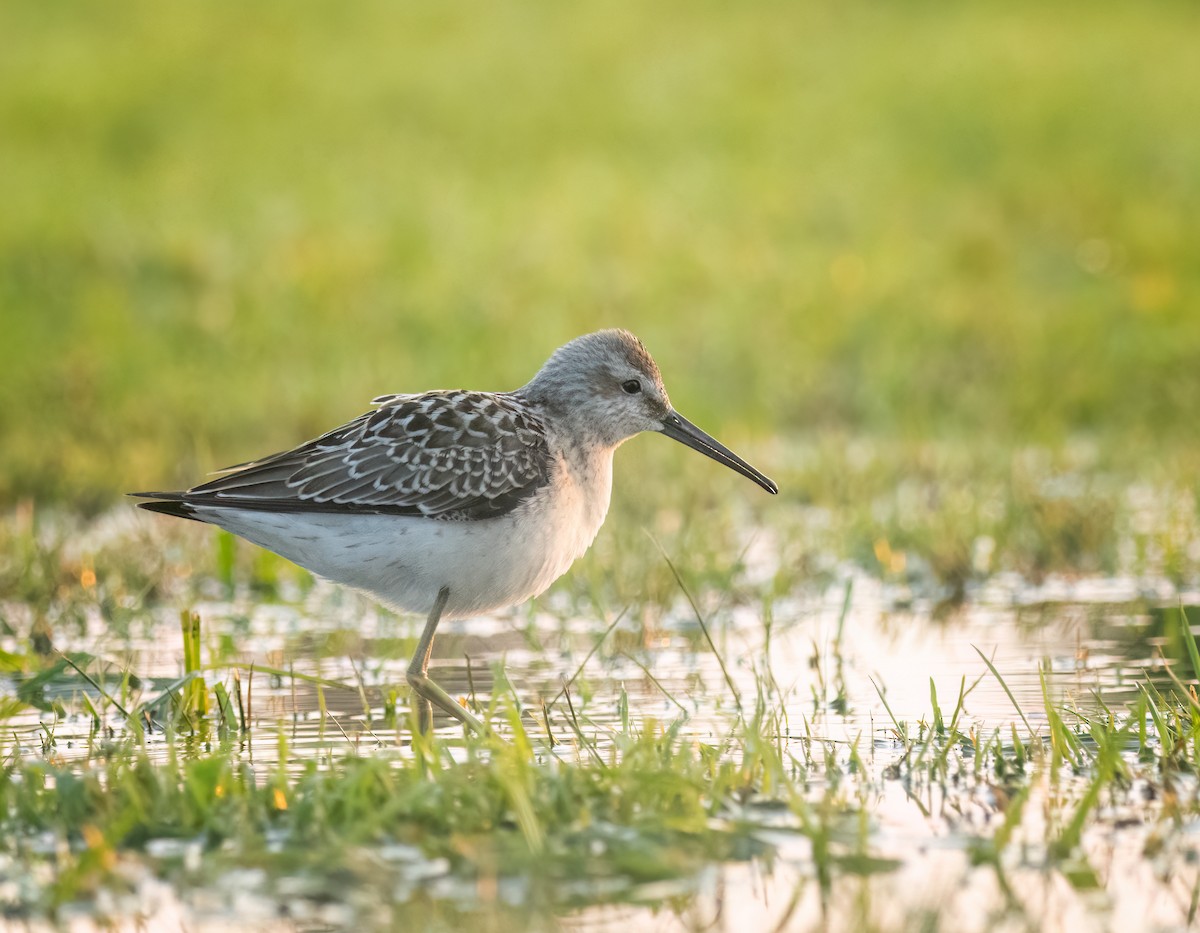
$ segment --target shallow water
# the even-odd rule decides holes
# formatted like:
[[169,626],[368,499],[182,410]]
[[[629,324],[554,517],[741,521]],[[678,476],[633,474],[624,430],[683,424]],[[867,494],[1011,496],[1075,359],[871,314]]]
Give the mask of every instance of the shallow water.
[[[888,715],[876,686],[898,720],[915,722],[929,716],[931,678],[942,706],[952,708],[963,678],[970,684],[987,671],[979,653],[990,658],[1032,726],[1044,719],[1043,674],[1052,704],[1093,711],[1099,700],[1118,710],[1148,681],[1167,684],[1161,653],[1179,659],[1178,607],[1200,604],[1200,592],[1179,591],[1162,581],[1102,578],[1050,579],[1035,587],[1016,579],[993,579],[957,604],[943,605],[846,568],[835,586],[774,601],[766,625],[762,606],[702,607],[716,655],[685,598],[659,618],[596,620],[551,602],[535,610],[442,624],[430,669],[451,694],[488,702],[496,670],[503,671],[525,709],[531,728],[545,725],[544,703],[549,705],[551,729],[569,714],[561,695],[567,678],[587,685],[586,719],[599,731],[614,719],[621,690],[638,715],[672,719],[685,713],[695,732],[718,727],[736,711],[735,692],[749,702],[764,674],[771,676],[796,734],[819,721],[822,735],[886,734]],[[376,728],[391,690],[405,703],[404,672],[423,619],[389,615],[356,595],[319,583],[307,597],[293,602],[260,603],[253,596],[192,604],[202,621],[206,677],[236,692],[235,667],[254,725],[286,723],[292,754],[297,758],[353,740],[356,746],[397,744],[396,731]],[[95,629],[54,640],[59,652],[95,655],[89,673],[115,692],[121,671],[134,671],[143,683],[125,699],[134,704],[163,692],[182,677],[183,638],[177,612],[168,609],[124,636]],[[1001,682],[986,675],[970,694],[965,711],[983,729],[1009,722],[1018,715]],[[91,717],[57,722],[53,733],[59,755],[86,754]],[[81,692],[103,705],[96,687],[67,670],[47,686],[45,698],[65,700]],[[29,748],[48,717],[31,714],[9,719],[6,724]]]
[[[576,724],[599,751],[608,749],[626,706],[636,721],[686,719],[683,730],[698,737],[721,736],[761,688],[786,712],[785,747],[820,739],[844,766],[853,753],[865,769],[859,797],[872,857],[895,863],[821,892],[810,840],[787,831],[761,831],[771,855],[710,867],[698,875],[648,885],[580,880],[578,889],[560,892],[554,923],[578,930],[644,929],[854,928],[865,919],[886,930],[909,926],[930,911],[962,929],[1027,929],[1034,920],[1011,904],[1040,905],[1035,924],[1046,930],[1148,924],[1165,929],[1188,922],[1197,883],[1195,832],[1175,835],[1155,859],[1144,857],[1157,838],[1159,813],[1152,798],[1115,801],[1082,843],[1092,865],[1103,866],[1099,885],[1074,885],[1045,859],[1035,816],[1019,828],[1028,837],[1008,866],[1006,893],[990,868],[974,866],[971,847],[1002,815],[1001,790],[985,780],[971,787],[909,787],[897,767],[905,752],[893,718],[915,735],[932,721],[931,679],[947,716],[963,687],[970,687],[959,729],[986,735],[998,728],[1045,733],[1048,707],[1090,713],[1124,710],[1145,683],[1169,684],[1162,658],[1182,658],[1179,606],[1200,604],[1200,592],[1180,591],[1161,579],[1052,577],[1037,585],[998,575],[949,604],[898,583],[884,583],[847,566],[828,576],[834,582],[776,599],[767,607],[719,597],[696,612],[682,595],[668,610],[603,617],[574,609],[563,595],[495,617],[444,624],[435,645],[433,675],[449,692],[485,704],[496,687],[519,698],[528,732],[571,747]],[[306,592],[284,586],[281,600],[266,602],[248,592],[191,604],[202,620],[205,677],[240,696],[251,729],[233,753],[255,764],[274,764],[284,743],[288,767],[354,755],[405,755],[409,741],[404,670],[424,620],[394,616],[337,587],[318,584]],[[388,893],[349,895],[311,878],[278,878],[242,871],[178,889],[145,871],[132,903],[111,905],[106,915],[140,914],[201,927],[229,922],[343,926],[411,897],[448,901],[467,913],[497,903],[519,913],[527,892],[515,877],[482,896],[476,885],[402,847],[374,853],[391,881]],[[99,710],[113,697],[128,708],[169,691],[182,678],[183,637],[177,611],[165,608],[117,633],[93,615],[78,633],[58,634],[56,649],[94,656],[85,666],[94,684],[67,668],[45,685],[41,699],[63,703],[69,714],[21,713],[4,722],[6,754],[71,762],[93,757],[121,729],[115,709],[99,732],[76,700],[85,694]],[[155,840],[146,849],[152,859],[198,860],[200,849],[184,840]],[[216,732],[177,737],[175,748],[202,754],[216,745]],[[144,744],[151,757],[166,758],[172,742],[151,727]],[[1026,810],[1034,814],[1058,788],[1035,785]],[[140,688],[121,692],[124,671],[137,673]],[[1176,793],[1196,793],[1187,779],[1178,780]],[[981,653],[992,661],[1004,682],[989,674]],[[439,722],[448,737],[458,733],[456,724]],[[0,865],[0,879],[20,867]]]

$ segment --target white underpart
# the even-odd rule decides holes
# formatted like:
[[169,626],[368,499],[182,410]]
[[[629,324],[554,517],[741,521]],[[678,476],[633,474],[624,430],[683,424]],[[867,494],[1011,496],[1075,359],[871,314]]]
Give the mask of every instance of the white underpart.
[[448,521],[406,516],[316,512],[271,512],[194,506],[201,517],[284,557],[324,578],[365,591],[392,609],[427,614],[443,585],[450,589],[442,619],[464,618],[516,605],[543,592],[589,548],[603,522],[610,502],[613,450],[593,448],[586,452],[569,449],[558,458],[550,483],[502,517],[473,521]]

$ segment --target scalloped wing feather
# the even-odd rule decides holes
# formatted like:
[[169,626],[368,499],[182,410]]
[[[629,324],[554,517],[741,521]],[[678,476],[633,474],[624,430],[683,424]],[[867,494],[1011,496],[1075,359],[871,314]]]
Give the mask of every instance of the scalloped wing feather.
[[380,512],[418,515],[449,520],[473,520],[505,514],[550,481],[551,456],[542,420],[516,396],[477,392],[441,391],[414,395],[382,396],[375,400],[381,407],[297,448],[239,466],[185,493],[187,502],[257,509]]

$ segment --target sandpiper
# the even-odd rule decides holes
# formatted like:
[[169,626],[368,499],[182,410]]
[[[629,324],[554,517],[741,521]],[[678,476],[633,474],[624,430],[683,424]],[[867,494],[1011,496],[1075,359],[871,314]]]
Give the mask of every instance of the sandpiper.
[[329,580],[362,590],[393,609],[427,614],[427,620],[406,676],[417,698],[419,727],[429,729],[433,705],[480,732],[484,726],[429,678],[427,671],[438,620],[465,618],[518,604],[545,591],[593,543],[610,504],[613,452],[622,442],[643,431],[658,431],[732,468],[775,495],[777,484],[673,410],[655,361],[634,334],[613,328],[580,337],[557,349],[529,383],[513,392],[437,391],[379,396],[373,410],[299,447],[226,469],[215,479],[184,491],[135,493],[144,509],[218,525]]

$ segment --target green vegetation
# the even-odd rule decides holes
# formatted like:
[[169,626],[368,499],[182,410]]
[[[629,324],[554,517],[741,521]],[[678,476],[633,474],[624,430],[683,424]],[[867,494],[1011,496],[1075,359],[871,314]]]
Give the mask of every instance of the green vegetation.
[[[1119,899],[1128,865],[1103,846],[1116,824],[1139,827],[1141,855],[1173,866],[1154,883],[1169,892],[1176,876],[1200,891],[1200,877],[1188,863],[1195,804],[1182,791],[1200,767],[1200,708],[1195,695],[1200,652],[1182,611],[1164,613],[1156,639],[1176,661],[1138,678],[1134,697],[1117,710],[1097,694],[1064,703],[1057,674],[1039,663],[1040,702],[983,653],[973,680],[929,676],[928,706],[911,718],[895,708],[886,685],[876,684],[878,703],[846,686],[845,672],[871,658],[843,653],[843,631],[854,594],[847,588],[829,654],[813,654],[809,682],[787,686],[771,643],[810,636],[794,623],[771,623],[755,657],[721,656],[734,631],[698,610],[694,643],[715,656],[685,692],[670,685],[680,675],[638,646],[653,633],[605,632],[564,693],[542,692],[540,704],[496,666],[469,691],[496,727],[493,735],[419,734],[376,661],[406,657],[416,637],[362,643],[310,638],[287,652],[290,671],[246,664],[255,640],[277,638],[262,618],[248,631],[235,602],[207,609],[215,633],[189,612],[176,622],[183,647],[182,678],[138,675],[170,634],[159,613],[138,611],[134,630],[125,664],[88,652],[4,652],[0,669],[18,687],[5,707],[0,792],[0,854],[23,880],[5,889],[6,917],[65,919],[83,910],[104,921],[157,916],[142,887],[147,877],[164,878],[199,914],[231,908],[230,884],[246,884],[244,909],[343,925],[421,921],[439,929],[486,922],[496,929],[553,928],[559,917],[614,902],[688,917],[703,907],[706,869],[755,861],[771,887],[770,916],[808,928],[831,920],[865,929],[896,929],[919,920],[950,929],[961,920],[952,902],[889,892],[910,858],[886,831],[898,791],[912,817],[944,827],[963,856],[955,870],[993,889],[974,909],[1018,929],[1039,927],[1046,879],[1062,878],[1081,895],[1100,889]],[[641,710],[604,670],[635,657],[673,707],[665,718]],[[357,685],[322,677],[322,665],[342,658],[365,665]],[[715,591],[680,571],[679,582],[701,606]],[[283,713],[300,691],[317,704],[317,717]],[[161,573],[204,562],[184,545]],[[1010,703],[1011,722],[978,695],[987,688]],[[905,910],[899,926],[884,907],[896,896]],[[134,575],[133,559],[106,584]],[[868,732],[862,704],[880,712]],[[545,622],[529,638],[554,639]],[[212,578],[181,584],[209,588]]]
[[[857,608],[851,583],[830,604],[830,615],[794,608],[826,586],[718,558],[735,550],[715,512],[716,532],[708,547],[665,535],[662,551],[645,535],[637,558],[671,582],[659,591],[653,574],[640,600],[614,612],[619,591],[596,584],[604,554],[547,601],[521,637],[525,651],[447,639],[449,658],[472,658],[455,691],[487,712],[496,732],[462,736],[454,726],[428,738],[413,735],[402,674],[421,620],[400,621],[338,593],[250,547],[195,533],[190,525],[7,523],[2,675],[11,686],[0,710],[0,870],[13,880],[2,901],[7,918],[161,917],[148,878],[168,883],[183,906],[198,918],[234,913],[340,926],[420,921],[432,927],[554,928],[565,917],[623,904],[685,923],[710,908],[712,871],[753,863],[771,892],[756,908],[804,929],[830,922],[866,929],[957,928],[963,906],[905,885],[922,859],[906,841],[949,834],[954,885],[985,885],[973,909],[1017,929],[1038,929],[1049,889],[1064,879],[1073,898],[1102,890],[1117,903],[1131,896],[1123,879],[1166,865],[1147,897],[1198,888],[1191,829],[1196,805],[1185,791],[1200,766],[1199,652],[1183,611],[1135,604],[1043,604],[1037,616],[1009,615],[1005,629],[1061,627],[1083,612],[1069,645],[1094,646],[1101,658],[1064,669],[1059,648],[1042,660],[996,661],[984,650],[965,669],[889,664],[885,621]],[[580,616],[614,620],[582,637],[572,628]],[[1010,635],[963,626],[964,636],[1007,641]],[[927,699],[913,702],[912,680],[929,681]],[[738,625],[730,610],[749,610],[758,622]]]
[[[1031,929],[1118,917],[1184,928],[1197,913],[1198,652],[1183,609],[1200,581],[1200,255],[1200,66],[1195,5],[790,3],[555,6],[204,4],[10,2],[0,5],[0,806],[0,912],[6,920],[126,919],[151,914],[159,881],[189,917],[266,915],[284,925],[541,928],[621,910],[695,929],[763,894],[764,928]],[[443,636],[456,693],[492,710],[495,735],[412,739],[402,678],[412,627],[229,537],[135,513],[120,492],[187,485],[209,470],[309,438],[361,411],[374,394],[438,386],[517,387],[567,338],[613,324],[637,331],[658,359],[677,406],[781,482],[777,500],[657,437],[638,438],[619,453],[612,515],[591,553],[535,607]]]
[[[1138,7],[980,3],[953,12],[930,5],[607,5],[596,10],[370,4],[320,13],[282,2],[180,9],[142,1],[112,9],[18,1],[0,11],[0,34],[15,37],[0,60],[0,315],[0,500],[37,495],[95,508],[130,487],[179,486],[201,472],[297,441],[358,413],[374,394],[451,384],[516,387],[566,338],[605,324],[635,329],[660,359],[681,410],[734,437],[933,440],[1058,445],[1082,433],[1101,439],[1101,458],[1141,469],[1183,449],[1197,465],[1191,421],[1199,394],[1200,319],[1192,307],[1200,281],[1200,140],[1191,127],[1200,102],[1196,9],[1184,2]],[[887,457],[903,477],[913,456],[904,446]],[[781,448],[773,466],[788,470],[792,448]]]

